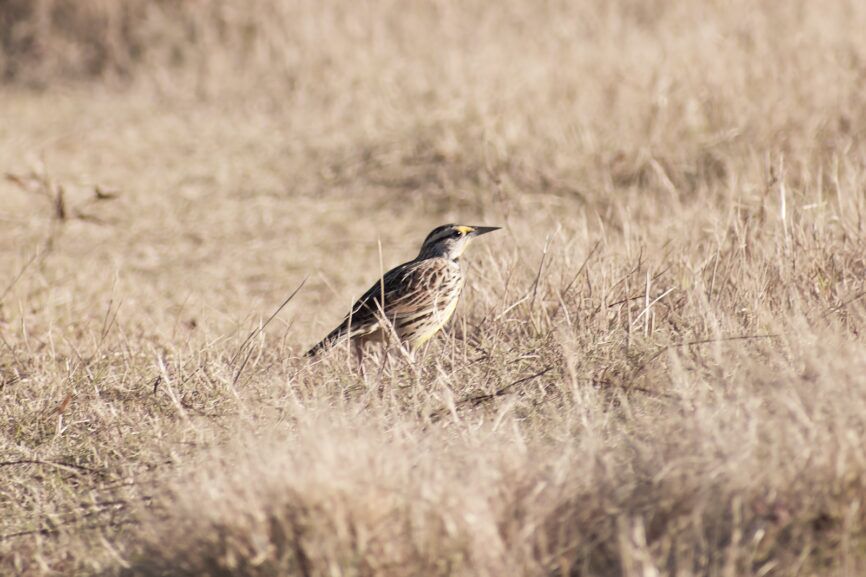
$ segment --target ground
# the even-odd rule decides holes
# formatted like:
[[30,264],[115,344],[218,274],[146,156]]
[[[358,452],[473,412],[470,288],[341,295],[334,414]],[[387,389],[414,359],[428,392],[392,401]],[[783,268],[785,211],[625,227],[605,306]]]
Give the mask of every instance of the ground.
[[[0,573],[27,575],[854,575],[864,571],[866,436],[866,243],[864,239],[866,10],[854,0],[829,3],[691,2],[368,2],[140,3],[86,2],[74,10],[60,0],[33,4],[66,13],[53,21],[40,20],[13,2],[0,22],[0,315]],[[448,221],[504,228],[475,242],[464,257],[467,286],[453,322],[412,361],[396,351],[372,349],[360,371],[348,349],[308,362],[301,354],[333,327],[383,270],[414,257],[429,230]]]

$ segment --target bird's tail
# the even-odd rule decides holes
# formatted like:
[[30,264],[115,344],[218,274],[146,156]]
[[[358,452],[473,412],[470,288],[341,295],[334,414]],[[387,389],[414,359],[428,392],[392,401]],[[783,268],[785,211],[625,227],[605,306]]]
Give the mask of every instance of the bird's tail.
[[318,343],[306,352],[304,356],[308,358],[311,358],[322,352],[330,349],[338,343],[342,339],[345,334],[343,327],[334,330]]
[[304,355],[307,358],[311,358],[315,356],[321,352],[331,347],[333,343],[324,338],[323,340],[318,343],[307,351]]

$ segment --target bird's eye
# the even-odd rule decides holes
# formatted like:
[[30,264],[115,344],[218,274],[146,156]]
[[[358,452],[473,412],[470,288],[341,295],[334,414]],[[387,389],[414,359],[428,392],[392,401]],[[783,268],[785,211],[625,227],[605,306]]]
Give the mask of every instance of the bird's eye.
[[464,235],[464,233],[463,232],[459,230],[455,230],[452,234],[453,237],[458,238]]

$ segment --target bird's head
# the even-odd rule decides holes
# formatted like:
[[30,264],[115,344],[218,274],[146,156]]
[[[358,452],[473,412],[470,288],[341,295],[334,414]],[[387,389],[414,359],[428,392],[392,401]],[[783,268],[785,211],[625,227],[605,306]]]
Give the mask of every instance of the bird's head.
[[418,258],[444,257],[457,261],[473,238],[499,229],[499,227],[488,227],[451,224],[447,224],[433,229],[424,240]]

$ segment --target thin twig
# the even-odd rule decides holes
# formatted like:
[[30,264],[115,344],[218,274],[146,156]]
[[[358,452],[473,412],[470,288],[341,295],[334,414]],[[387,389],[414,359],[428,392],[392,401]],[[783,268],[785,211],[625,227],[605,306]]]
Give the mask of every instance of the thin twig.
[[704,339],[666,345],[663,346],[655,353],[634,372],[633,376],[636,376],[643,372],[649,365],[667,351],[672,349],[705,344],[730,341],[779,338],[782,335],[774,334],[765,334],[763,335],[742,335],[718,338]]
[[249,342],[265,329],[269,324],[281,311],[297,294],[305,284],[309,277],[309,275],[303,279],[299,285],[282,303],[267,320],[266,322],[256,329],[252,331],[238,349],[230,361],[229,365],[233,365]]
[[[9,539],[34,535],[55,535],[61,533],[61,527],[74,524],[81,519],[77,519],[61,524],[58,528],[50,529],[38,529],[18,532],[0,535],[0,541],[10,540]],[[75,527],[78,530],[84,530],[97,529],[109,527],[113,528],[128,525],[138,525],[140,521],[133,519],[124,519],[107,523],[97,523],[89,525]]]
[[[250,334],[241,345],[238,350],[232,358],[229,364],[233,365],[239,356],[253,339],[261,333],[282,310],[296,295],[305,284],[309,277],[307,275],[298,286],[282,303],[261,326],[251,332]],[[235,375],[233,381],[233,385],[237,383],[245,366],[250,356],[249,351]]]
[[40,260],[49,252],[46,248],[41,251],[38,249],[22,267],[17,274],[6,287],[0,297],[0,304],[4,301],[6,297],[25,274],[29,267],[39,260]]
[[597,240],[585,258],[583,262],[574,276],[562,292],[563,295],[567,295],[571,288],[585,269],[589,261],[599,247],[601,241]]
[[823,312],[819,317],[824,318],[835,312],[836,312],[845,308],[849,305],[866,296],[866,291],[860,291],[853,296],[839,304],[829,308]]
[[543,370],[534,374],[517,380],[491,393],[473,396],[459,402],[457,406],[468,403],[470,403],[474,406],[478,406],[482,403],[497,397],[503,396],[511,389],[516,386],[533,380],[549,372],[555,367],[549,366]]
[[[502,387],[491,393],[470,396],[460,400],[454,406],[455,410],[470,403],[474,408],[485,402],[502,396],[506,394],[512,389],[517,386],[531,381],[548,373],[555,367],[550,366],[534,374],[516,380]],[[450,410],[446,408],[442,408],[432,413],[430,416],[431,421],[436,422]]]
[[550,235],[548,235],[546,239],[536,276],[533,283],[532,294],[531,292],[530,311],[534,308],[538,288],[549,248],[550,242]]
[[0,462],[0,467],[23,465],[36,465],[49,466],[68,471],[78,474],[82,474],[82,471],[92,474],[97,474],[101,476],[105,475],[104,471],[102,471],[85,466],[61,462],[30,459],[22,459],[20,460]]

